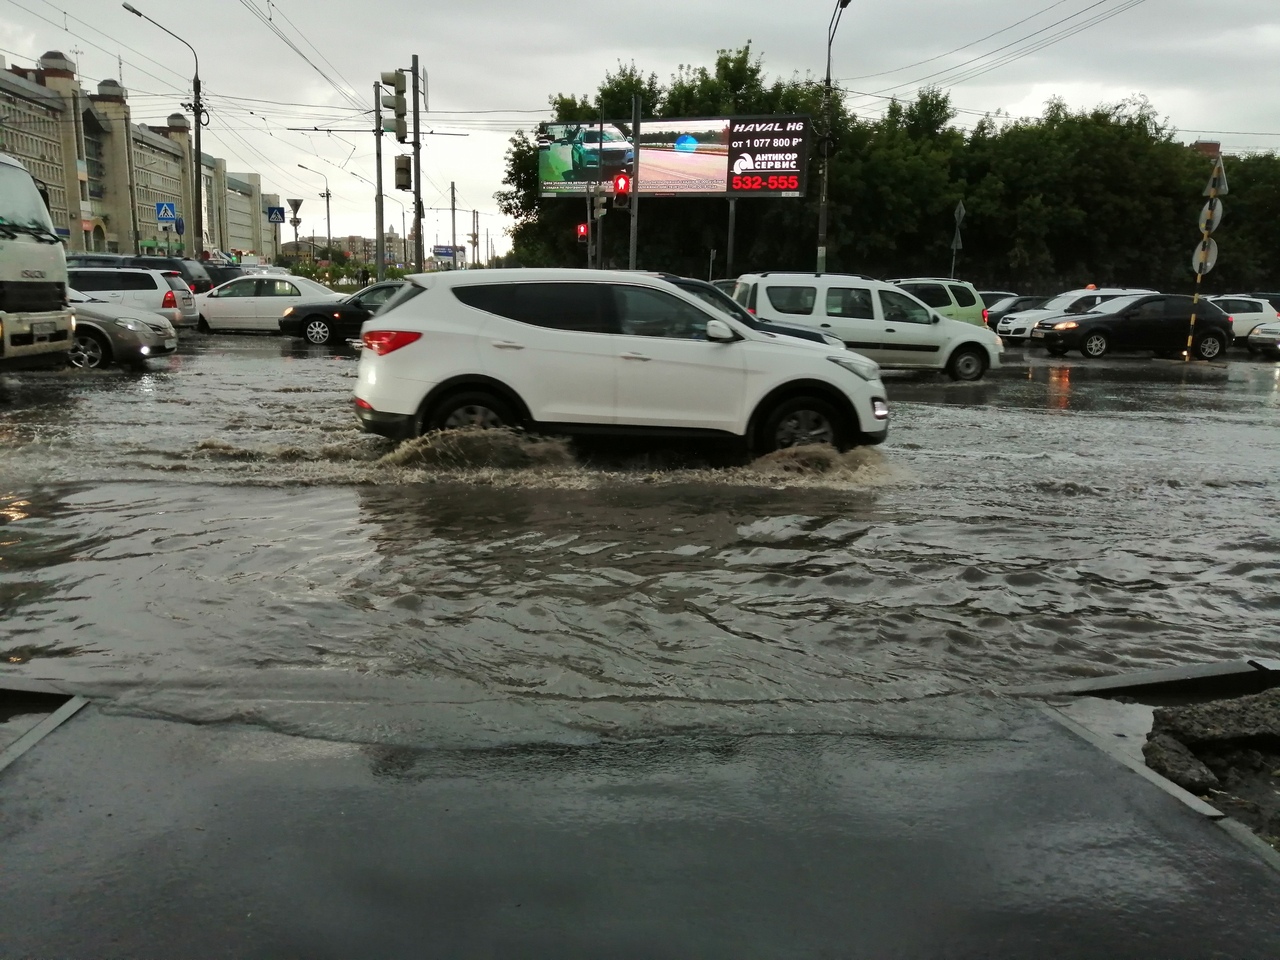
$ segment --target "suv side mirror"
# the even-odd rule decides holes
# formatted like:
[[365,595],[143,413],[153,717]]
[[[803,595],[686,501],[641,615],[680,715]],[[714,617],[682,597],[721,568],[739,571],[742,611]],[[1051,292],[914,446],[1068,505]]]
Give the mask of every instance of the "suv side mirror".
[[719,342],[730,342],[736,340],[737,336],[726,322],[722,320],[713,318],[708,321],[706,327],[706,335],[708,340]]
[[937,313],[933,313],[931,319],[931,323],[936,325],[941,322],[942,317]]

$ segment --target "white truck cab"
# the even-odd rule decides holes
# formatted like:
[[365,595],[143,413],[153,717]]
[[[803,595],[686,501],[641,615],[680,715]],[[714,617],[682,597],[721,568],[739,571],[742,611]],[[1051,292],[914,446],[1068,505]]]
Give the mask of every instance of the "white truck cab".
[[55,233],[46,202],[30,173],[16,159],[0,153],[0,370],[64,363],[73,343],[74,318],[67,299],[68,278],[63,240]]

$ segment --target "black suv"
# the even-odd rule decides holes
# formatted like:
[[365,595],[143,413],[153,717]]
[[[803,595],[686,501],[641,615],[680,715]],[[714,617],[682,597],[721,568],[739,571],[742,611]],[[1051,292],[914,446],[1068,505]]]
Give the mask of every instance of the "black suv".
[[[1179,356],[1186,348],[1192,313],[1192,297],[1179,295],[1132,295],[1108,300],[1083,313],[1041,320],[1031,332],[1032,343],[1043,343],[1051,355],[1062,356],[1070,349],[1078,349],[1086,358],[1098,358],[1113,350],[1150,350],[1161,356]],[[1208,360],[1220,359],[1233,339],[1229,316],[1213,303],[1202,300],[1195,306],[1196,326],[1191,351],[1194,358]]]
[[192,292],[198,294],[208,292],[214,285],[209,274],[198,260],[176,257],[148,256],[137,256],[130,258],[129,265],[164,270],[171,270],[179,272],[187,283]]
[[229,281],[246,275],[245,269],[239,265],[227,263],[217,263],[206,261],[200,264],[208,274],[213,287],[217,287]]
[[134,267],[178,272],[193,293],[205,293],[214,286],[209,274],[200,262],[187,258],[143,255],[138,256],[104,253],[88,253],[76,252],[66,254],[67,266],[88,267],[107,267],[111,268]]

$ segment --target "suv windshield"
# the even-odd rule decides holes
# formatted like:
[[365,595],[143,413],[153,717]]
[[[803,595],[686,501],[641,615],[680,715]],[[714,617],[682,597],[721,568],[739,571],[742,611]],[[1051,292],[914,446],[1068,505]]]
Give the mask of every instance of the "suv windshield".
[[621,142],[624,138],[612,131],[604,131],[602,136],[600,131],[585,131],[580,139],[585,143],[609,142]]
[[53,234],[53,225],[43,200],[32,179],[25,169],[5,163],[0,163],[0,224],[22,228],[39,230]]

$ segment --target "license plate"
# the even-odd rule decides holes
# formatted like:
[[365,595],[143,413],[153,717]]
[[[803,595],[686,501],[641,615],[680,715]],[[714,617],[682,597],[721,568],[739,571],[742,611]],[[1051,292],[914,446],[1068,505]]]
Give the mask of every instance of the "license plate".
[[1045,331],[1036,330],[1031,332],[1031,336],[1034,338],[1042,338],[1046,335]]
[[171,350],[176,348],[177,343],[177,339],[165,339],[164,344],[165,348]]
[[47,336],[55,333],[57,326],[55,322],[50,321],[32,323],[30,329],[32,334],[36,336]]

